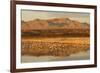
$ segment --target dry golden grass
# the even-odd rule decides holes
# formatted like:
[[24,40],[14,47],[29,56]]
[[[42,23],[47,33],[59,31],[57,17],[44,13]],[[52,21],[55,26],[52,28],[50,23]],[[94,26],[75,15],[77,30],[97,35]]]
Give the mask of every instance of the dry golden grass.
[[22,55],[29,55],[40,56],[47,55],[51,56],[49,55],[54,56],[68,56],[74,53],[79,53],[77,52],[89,50],[90,46],[90,41],[89,37],[74,37],[76,38],[72,37],[69,37],[65,38],[26,38],[28,39],[22,38]]

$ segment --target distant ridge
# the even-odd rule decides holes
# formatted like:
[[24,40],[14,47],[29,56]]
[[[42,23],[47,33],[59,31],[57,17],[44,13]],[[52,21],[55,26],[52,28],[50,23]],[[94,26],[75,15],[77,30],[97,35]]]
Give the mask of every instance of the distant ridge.
[[22,21],[22,29],[21,27],[22,31],[28,31],[35,30],[39,30],[52,29],[89,29],[89,26],[91,26],[87,23],[82,23],[78,21],[72,20],[68,18],[56,18],[52,19],[45,20],[41,19],[37,19],[30,21],[24,22],[26,21]]

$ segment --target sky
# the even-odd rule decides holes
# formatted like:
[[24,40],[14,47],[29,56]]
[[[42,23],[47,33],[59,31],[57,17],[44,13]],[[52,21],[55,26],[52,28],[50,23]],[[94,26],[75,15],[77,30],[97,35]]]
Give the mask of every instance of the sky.
[[43,11],[29,10],[21,10],[21,19],[24,21],[28,21],[36,19],[46,19],[59,18],[68,18],[74,20],[76,20],[83,23],[85,22],[86,23],[90,23],[90,14],[88,13],[84,13],[80,12],[82,13],[76,12],[64,12],[58,11],[60,12],[52,11]]

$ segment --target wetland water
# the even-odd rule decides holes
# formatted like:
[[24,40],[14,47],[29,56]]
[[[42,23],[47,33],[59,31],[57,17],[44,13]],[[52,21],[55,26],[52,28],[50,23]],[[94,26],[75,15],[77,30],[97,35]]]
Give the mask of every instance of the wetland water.
[[23,63],[36,62],[42,62],[49,61],[47,62],[54,61],[66,61],[79,60],[89,60],[90,58],[90,54],[89,50],[85,52],[78,52],[80,53],[69,55],[71,56],[64,57],[50,56],[38,56],[40,57],[32,56],[28,56],[26,55],[22,56],[21,61]]

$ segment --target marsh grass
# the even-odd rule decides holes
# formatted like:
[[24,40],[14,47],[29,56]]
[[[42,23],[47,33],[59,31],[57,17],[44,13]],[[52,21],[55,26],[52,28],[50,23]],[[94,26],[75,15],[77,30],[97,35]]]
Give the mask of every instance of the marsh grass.
[[78,53],[80,52],[89,50],[90,46],[90,41],[89,37],[65,37],[51,38],[47,38],[49,37],[45,38],[41,37],[42,38],[37,37],[39,38],[34,37],[36,38],[22,38],[21,45],[22,43],[21,49],[22,47],[21,52],[21,54],[24,55],[39,56],[70,56],[71,54]]

